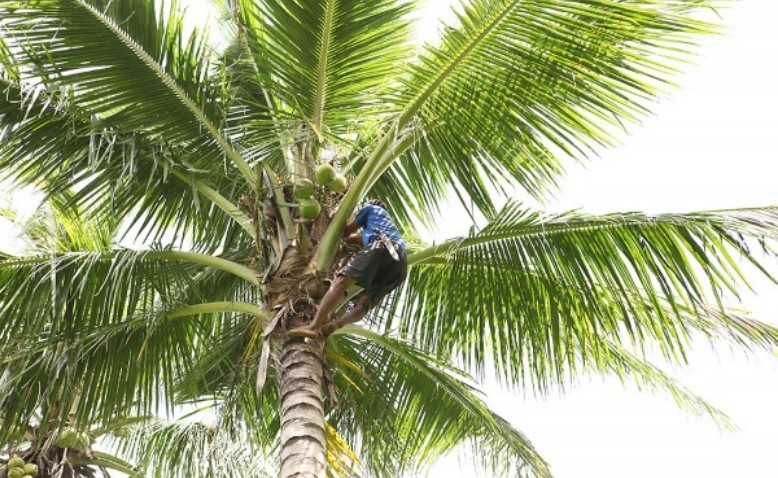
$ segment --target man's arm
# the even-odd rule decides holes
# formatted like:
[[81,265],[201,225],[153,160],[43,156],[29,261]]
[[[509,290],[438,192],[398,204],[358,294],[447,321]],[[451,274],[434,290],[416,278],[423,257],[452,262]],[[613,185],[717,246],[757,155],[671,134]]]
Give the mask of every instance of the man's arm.
[[355,221],[351,221],[346,224],[344,231],[344,236],[343,238],[344,242],[351,244],[362,245],[362,233],[356,233],[360,226]]

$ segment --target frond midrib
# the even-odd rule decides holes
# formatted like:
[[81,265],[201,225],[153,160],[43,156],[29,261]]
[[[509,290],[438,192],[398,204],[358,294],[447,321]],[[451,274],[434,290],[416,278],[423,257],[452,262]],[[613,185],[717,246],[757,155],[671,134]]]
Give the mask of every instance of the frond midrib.
[[163,83],[181,102],[207,130],[240,171],[252,189],[256,187],[256,178],[252,170],[243,158],[220,132],[218,128],[210,121],[206,115],[167,72],[131,37],[117,26],[114,22],[107,18],[94,7],[83,0],[76,0],[77,4],[86,10],[95,18],[115,35],[124,44],[149,68],[161,79]]
[[[559,223],[535,224],[520,228],[513,228],[507,231],[482,234],[472,237],[451,239],[441,244],[419,251],[408,256],[408,265],[420,263],[443,254],[447,254],[453,251],[481,244],[503,240],[554,235],[584,231],[590,231],[637,226],[646,227],[669,226],[685,226],[680,220],[702,220],[703,216],[699,214],[691,214],[687,215],[647,216],[641,218],[631,217],[623,217],[616,221],[609,221],[594,217],[594,221],[583,221],[579,223]],[[733,209],[722,211],[711,211],[710,214],[740,212],[776,212],[776,208],[770,207],[752,208],[741,210]],[[710,225],[709,217],[705,222]]]
[[399,125],[401,129],[408,124],[413,116],[419,111],[424,103],[437,89],[444,81],[454,73],[456,69],[466,61],[470,53],[492,34],[502,21],[521,0],[513,0],[506,5],[501,9],[495,12],[491,18],[483,25],[478,29],[476,34],[456,52],[443,69],[436,74],[414,98],[399,117]]
[[315,93],[314,109],[313,116],[313,123],[317,132],[321,130],[323,123],[324,109],[326,100],[329,58],[330,54],[330,47],[332,40],[332,35],[335,19],[335,13],[337,0],[327,0],[321,35],[321,43],[319,56],[317,82]]
[[[195,263],[215,268],[230,273],[255,285],[259,285],[259,280],[256,276],[256,272],[250,268],[230,260],[215,256],[193,252],[192,251],[146,251],[142,252],[126,251],[135,254],[140,258],[151,260],[177,260]],[[88,253],[84,252],[70,252],[64,254],[54,255],[41,255],[30,257],[15,257],[0,261],[0,267],[15,267],[32,266],[40,264],[50,263],[54,261],[92,257],[94,261],[104,262],[117,260],[117,253],[113,252]]]

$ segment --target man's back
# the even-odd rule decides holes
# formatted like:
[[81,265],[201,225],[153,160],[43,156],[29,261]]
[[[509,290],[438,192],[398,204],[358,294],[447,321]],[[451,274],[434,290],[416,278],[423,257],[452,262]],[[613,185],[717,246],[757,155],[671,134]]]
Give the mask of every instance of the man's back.
[[398,229],[385,209],[379,206],[372,204],[366,204],[359,212],[354,220],[362,229],[363,246],[367,247],[378,235],[375,230],[382,232],[392,241],[398,244],[404,252],[406,249],[406,245],[402,238]]

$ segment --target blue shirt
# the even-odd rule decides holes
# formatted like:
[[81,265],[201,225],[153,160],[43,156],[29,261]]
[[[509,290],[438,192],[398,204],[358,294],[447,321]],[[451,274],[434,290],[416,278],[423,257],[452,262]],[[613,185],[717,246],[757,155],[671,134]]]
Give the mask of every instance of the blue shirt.
[[385,210],[379,206],[367,204],[359,211],[354,220],[362,229],[363,246],[367,247],[373,240],[378,238],[378,234],[373,229],[383,232],[390,240],[398,244],[404,252],[406,249],[406,245],[401,236],[397,228]]

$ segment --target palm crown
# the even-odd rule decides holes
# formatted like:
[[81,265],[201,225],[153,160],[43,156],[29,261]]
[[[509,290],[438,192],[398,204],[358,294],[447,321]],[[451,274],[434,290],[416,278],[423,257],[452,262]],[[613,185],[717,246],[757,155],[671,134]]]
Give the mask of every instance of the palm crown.
[[[686,57],[694,36],[714,30],[694,15],[709,2],[614,0],[470,1],[458,10],[457,25],[443,30],[440,43],[415,50],[410,39],[412,2],[383,0],[240,0],[223,2],[228,46],[214,50],[200,30],[188,33],[179,9],[149,0],[0,0],[0,169],[21,184],[35,184],[67,207],[125,223],[125,230],[149,244],[142,252],[116,246],[70,248],[6,258],[0,264],[0,336],[3,340],[0,412],[8,423],[46,423],[44,438],[65,426],[103,423],[206,403],[213,404],[218,433],[160,427],[144,429],[122,449],[161,476],[190,476],[220,467],[211,455],[191,452],[225,435],[250,449],[280,456],[282,476],[350,475],[359,472],[389,477],[422,467],[461,442],[470,443],[497,476],[551,475],[527,438],[483,405],[472,377],[494,372],[508,387],[544,390],[587,371],[635,377],[647,385],[669,389],[681,404],[725,418],[633,352],[655,343],[668,359],[682,362],[693,333],[755,347],[778,343],[778,330],[727,311],[722,298],[746,284],[735,255],[762,270],[748,245],[752,237],[766,248],[777,227],[777,211],[769,208],[652,216],[635,213],[596,216],[574,213],[546,216],[505,197],[513,187],[540,198],[554,186],[566,155],[578,157],[613,141],[617,130],[640,116]],[[442,197],[450,192],[484,216],[487,222],[466,236],[430,246],[411,240],[408,281],[372,315],[382,320],[378,331],[351,326],[325,341],[288,338],[287,329],[310,320],[326,280],[349,254],[338,242],[346,222],[365,195],[383,198],[409,239],[417,225],[436,222]],[[343,194],[319,187],[314,195],[325,211],[311,221],[300,216],[290,185],[326,161],[333,164],[351,180]],[[8,345],[33,340],[40,360],[14,353]],[[0,431],[0,443],[14,438],[12,427]]]

